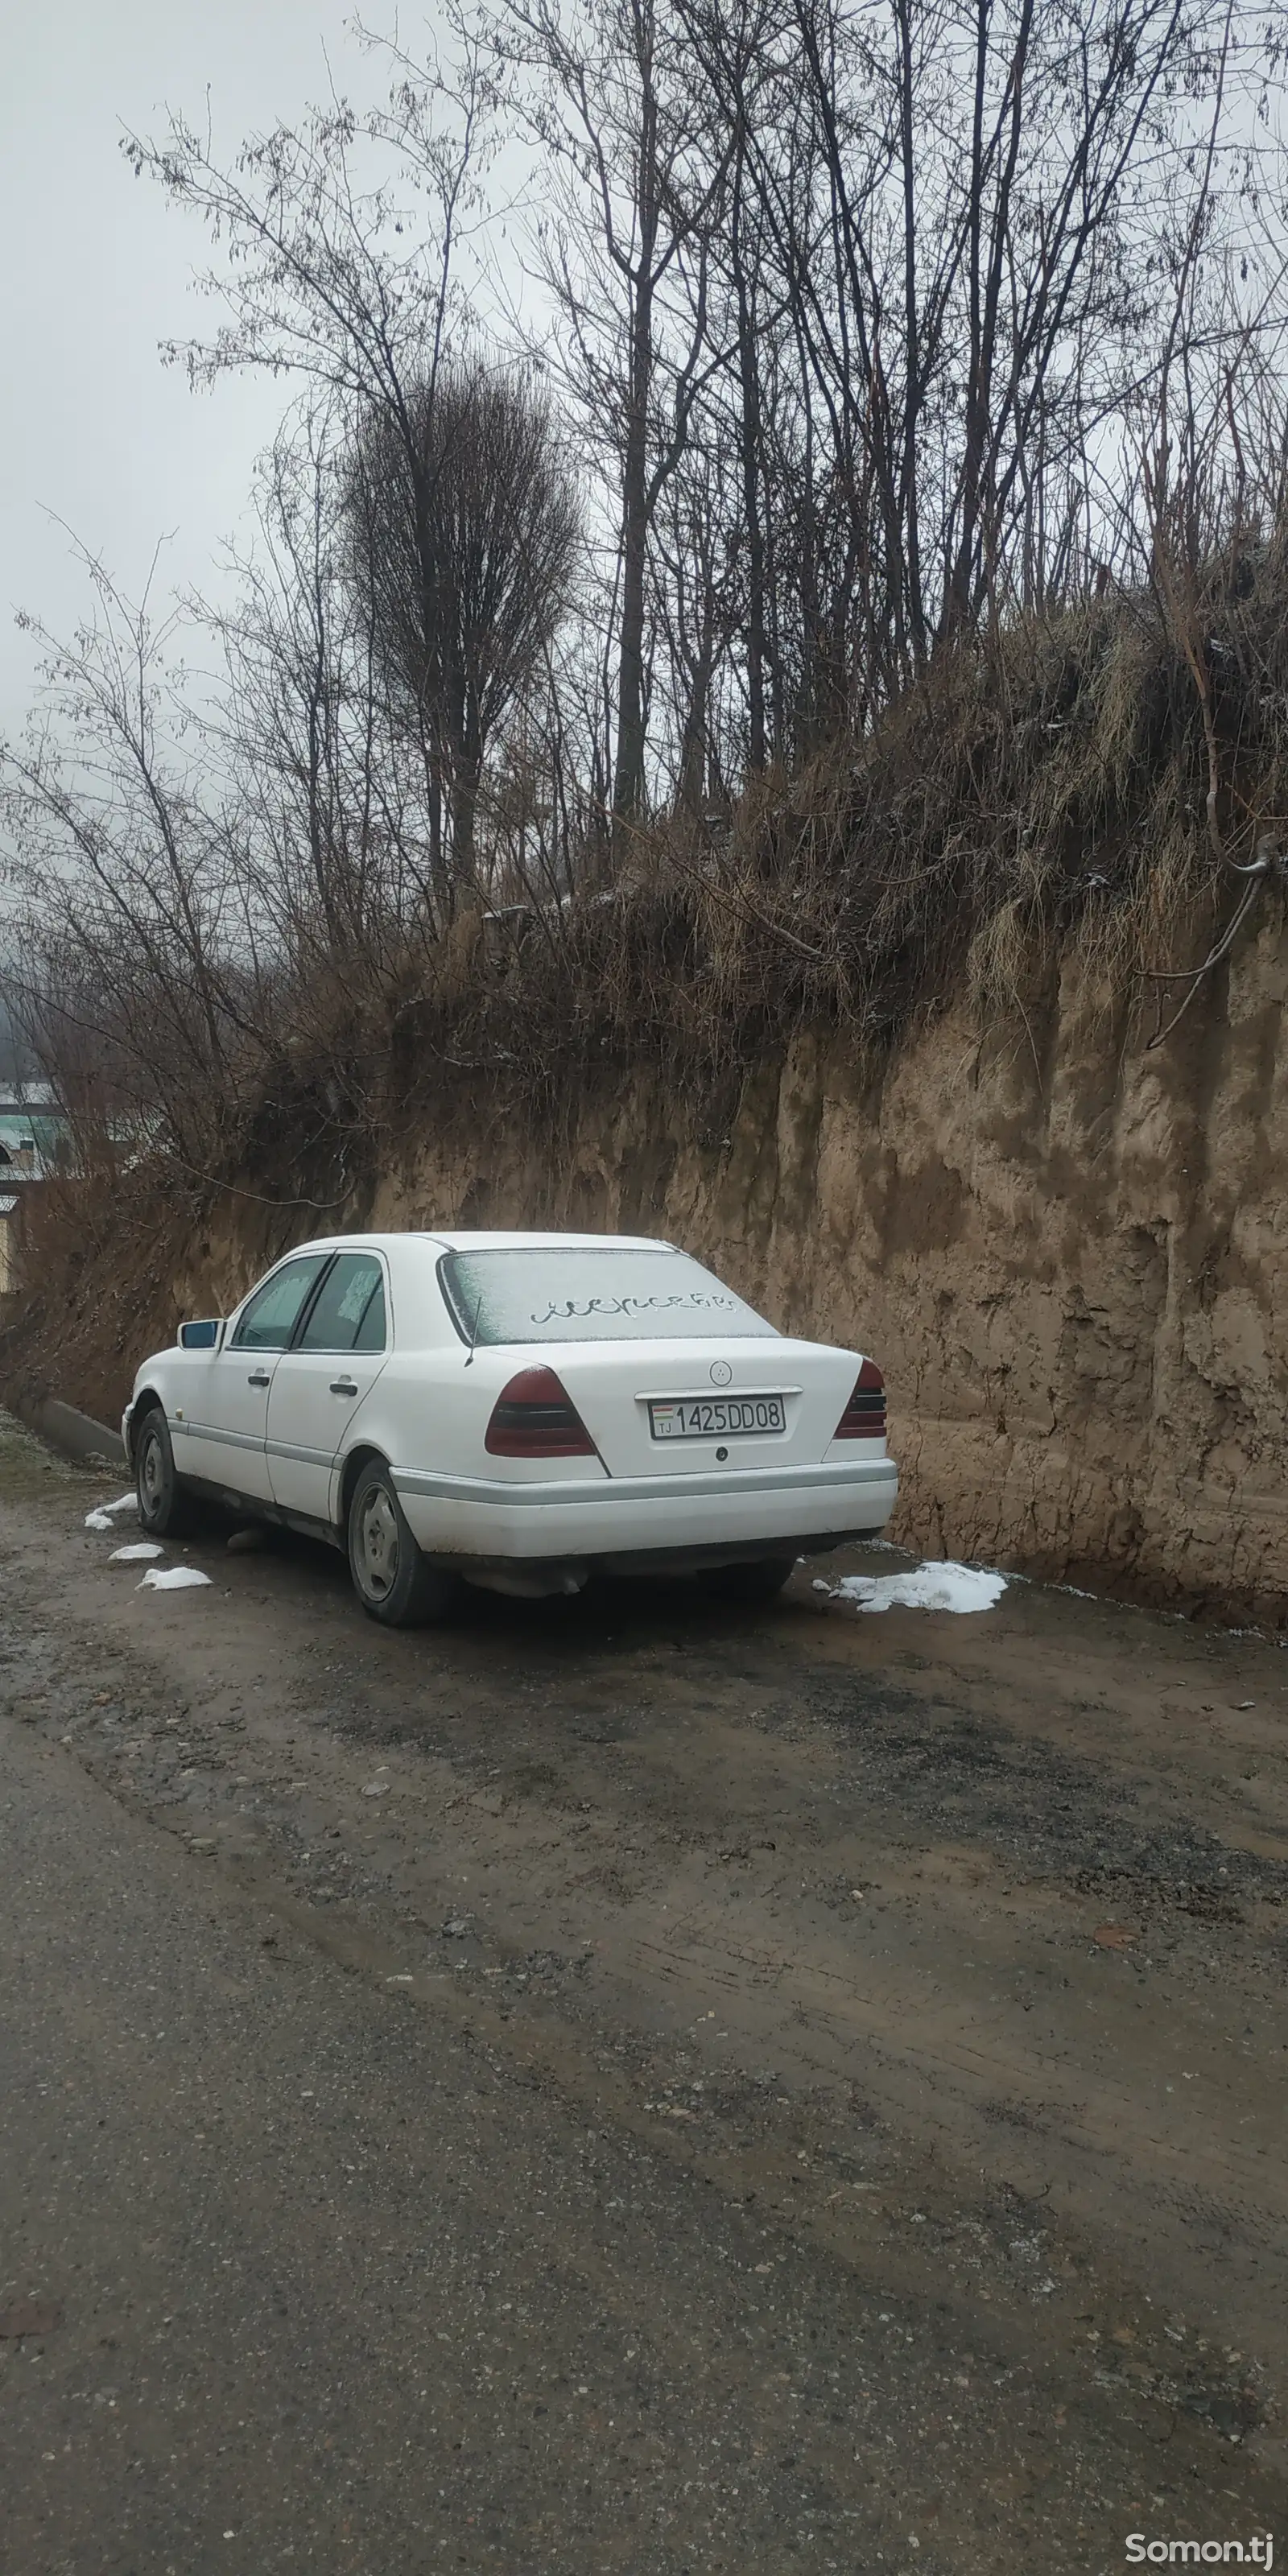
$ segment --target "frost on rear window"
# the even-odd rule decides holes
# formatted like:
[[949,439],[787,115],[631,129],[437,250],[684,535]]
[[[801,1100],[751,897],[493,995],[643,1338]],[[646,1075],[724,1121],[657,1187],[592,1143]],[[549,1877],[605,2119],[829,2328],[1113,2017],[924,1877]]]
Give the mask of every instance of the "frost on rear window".
[[690,1256],[661,1248],[636,1251],[628,1248],[570,1249],[484,1250],[447,1254],[439,1268],[448,1308],[463,1340],[476,1346],[603,1340],[777,1337],[774,1328]]

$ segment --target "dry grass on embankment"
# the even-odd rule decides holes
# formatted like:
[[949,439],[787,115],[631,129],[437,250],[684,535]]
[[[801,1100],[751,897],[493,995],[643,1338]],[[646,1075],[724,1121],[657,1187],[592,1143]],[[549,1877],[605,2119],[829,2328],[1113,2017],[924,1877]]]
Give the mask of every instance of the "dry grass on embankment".
[[[1117,1001],[1105,1047],[1146,1041],[1154,1012],[1147,972],[1201,958],[1238,890],[1212,843],[1206,810],[1212,749],[1220,762],[1219,831],[1236,862],[1288,819],[1288,650],[1278,549],[1222,561],[1196,601],[1189,645],[1148,596],[1027,621],[946,659],[862,742],[834,750],[793,779],[772,771],[747,793],[718,844],[662,823],[640,831],[615,884],[494,924],[475,906],[386,971],[344,958],[283,996],[199,1154],[96,1166],[84,1180],[49,1187],[28,1223],[24,1287],[0,1336],[0,1390],[47,1388],[110,1416],[137,1352],[173,1327],[174,1279],[202,1273],[192,1247],[237,1239],[242,1261],[264,1259],[303,1233],[363,1220],[378,1181],[436,1124],[507,1121],[554,1167],[591,1087],[659,1070],[684,1101],[695,1138],[726,1132],[748,1074],[778,1062],[803,1028],[843,1040],[878,1082],[912,1032],[967,996],[982,1019],[1021,1025],[1041,1083],[1037,1030],[1063,960],[1075,947]],[[1209,692],[1210,727],[1204,721],[1192,635]]]

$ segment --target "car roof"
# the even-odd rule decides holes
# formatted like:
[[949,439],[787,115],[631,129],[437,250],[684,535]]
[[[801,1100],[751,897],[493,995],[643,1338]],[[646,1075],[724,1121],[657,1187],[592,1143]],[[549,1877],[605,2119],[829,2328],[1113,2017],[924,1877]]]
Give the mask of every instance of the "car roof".
[[528,1250],[535,1252],[563,1249],[677,1250],[674,1245],[661,1238],[602,1233],[472,1230],[402,1229],[388,1232],[364,1231],[315,1238],[292,1249],[297,1252],[361,1247],[388,1250],[410,1243],[422,1243],[441,1251]]
[[431,1238],[456,1251],[492,1249],[515,1250],[588,1249],[611,1248],[637,1250],[660,1248],[670,1250],[676,1248],[662,1239],[603,1233],[501,1231],[447,1231]]

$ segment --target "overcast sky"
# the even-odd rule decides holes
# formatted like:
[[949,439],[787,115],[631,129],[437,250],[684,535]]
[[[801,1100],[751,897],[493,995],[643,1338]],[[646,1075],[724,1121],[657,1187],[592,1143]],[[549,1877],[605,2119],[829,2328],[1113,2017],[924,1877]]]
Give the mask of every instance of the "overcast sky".
[[121,129],[158,130],[166,104],[201,118],[208,90],[216,143],[229,157],[244,134],[295,114],[327,90],[326,48],[339,88],[360,99],[384,82],[343,31],[354,0],[89,0],[48,0],[42,8],[12,4],[0,52],[0,236],[8,246],[0,275],[0,343],[6,355],[6,398],[0,418],[0,734],[16,729],[30,701],[36,648],[13,624],[20,607],[65,631],[88,604],[83,577],[71,561],[63,519],[133,596],[143,583],[158,538],[174,535],[165,557],[167,582],[205,584],[220,537],[234,529],[245,507],[251,466],[286,401],[286,388],[258,378],[226,380],[210,393],[190,394],[182,374],[159,365],[157,341],[199,328],[202,309],[189,284],[203,247],[198,227],[167,208],[158,187],[132,177],[118,146]]

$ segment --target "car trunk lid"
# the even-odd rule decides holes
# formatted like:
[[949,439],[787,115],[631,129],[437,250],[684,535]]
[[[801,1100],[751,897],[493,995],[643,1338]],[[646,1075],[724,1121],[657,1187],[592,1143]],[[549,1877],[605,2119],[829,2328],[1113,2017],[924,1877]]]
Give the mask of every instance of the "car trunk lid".
[[[728,1466],[744,1469],[821,1463],[829,1453],[861,1369],[858,1355],[780,1337],[752,1339],[542,1344],[540,1359],[552,1370],[612,1476],[684,1476]],[[873,1455],[884,1445],[879,1431],[870,1445]]]

